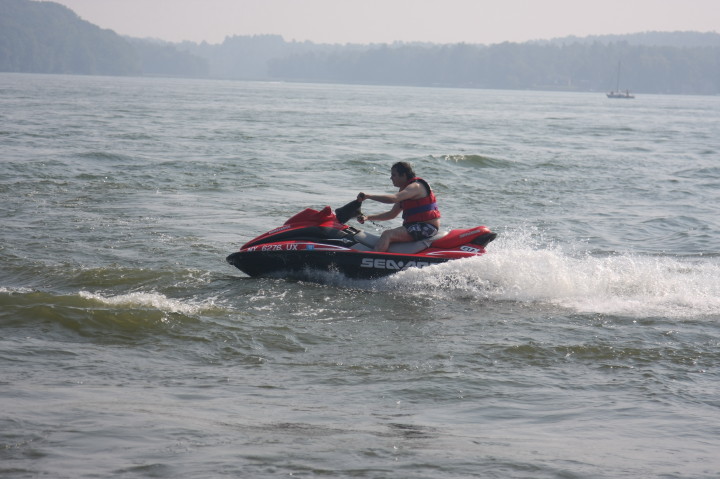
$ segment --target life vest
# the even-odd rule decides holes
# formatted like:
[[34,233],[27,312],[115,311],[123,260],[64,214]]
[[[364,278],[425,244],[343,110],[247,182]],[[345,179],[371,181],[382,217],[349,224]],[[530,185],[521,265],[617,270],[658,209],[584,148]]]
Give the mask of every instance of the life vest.
[[402,201],[400,204],[403,211],[403,219],[405,224],[430,221],[441,217],[441,215],[437,205],[436,198],[429,185],[426,181],[418,177],[411,179],[408,185],[414,182],[420,182],[428,192],[428,196],[420,199]]

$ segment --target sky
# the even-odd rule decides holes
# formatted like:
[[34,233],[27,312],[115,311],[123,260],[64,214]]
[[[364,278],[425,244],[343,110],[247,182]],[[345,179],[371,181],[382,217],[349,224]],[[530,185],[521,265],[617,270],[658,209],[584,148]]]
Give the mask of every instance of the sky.
[[558,38],[573,35],[580,37],[592,35],[633,33],[649,31],[681,31],[720,32],[720,0],[51,0],[70,8],[82,18],[103,28],[112,29],[118,34],[141,38],[155,38],[173,42],[186,41],[220,43],[229,35],[280,34],[287,41],[311,41],[317,43],[376,43],[415,42],[488,44]]

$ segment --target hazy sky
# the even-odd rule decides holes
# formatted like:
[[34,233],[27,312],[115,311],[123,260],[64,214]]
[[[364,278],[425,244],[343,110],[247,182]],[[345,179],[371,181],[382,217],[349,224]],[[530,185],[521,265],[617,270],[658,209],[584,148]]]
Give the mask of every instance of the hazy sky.
[[221,43],[227,35],[280,34],[287,40],[308,40],[318,43],[391,43],[395,41],[423,41],[439,43],[455,43],[459,42],[489,44],[506,41],[519,42],[535,39],[547,39],[571,35],[582,36],[601,34],[633,33],[647,31],[720,31],[720,0],[52,0],[69,7],[84,19],[120,34],[136,37],[153,37],[175,42],[186,40],[198,42]]

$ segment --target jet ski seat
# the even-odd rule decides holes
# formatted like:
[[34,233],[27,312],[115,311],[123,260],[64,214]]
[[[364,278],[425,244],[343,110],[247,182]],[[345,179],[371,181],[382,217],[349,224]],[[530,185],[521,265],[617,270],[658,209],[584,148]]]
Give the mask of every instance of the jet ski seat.
[[[388,252],[392,253],[411,254],[415,254],[428,248],[435,241],[447,235],[448,231],[444,231],[438,233],[432,237],[420,241],[391,243]],[[361,231],[353,236],[360,243],[352,248],[362,251],[372,251],[379,240],[381,236]]]

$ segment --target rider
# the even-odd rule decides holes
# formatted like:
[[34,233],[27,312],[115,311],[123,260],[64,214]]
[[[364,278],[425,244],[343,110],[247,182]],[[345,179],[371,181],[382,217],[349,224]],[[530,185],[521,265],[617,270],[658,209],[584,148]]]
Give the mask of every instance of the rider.
[[397,242],[417,241],[432,237],[438,232],[440,225],[439,219],[441,215],[437,205],[435,196],[427,182],[416,176],[411,165],[406,162],[398,162],[391,167],[391,181],[399,190],[397,194],[374,195],[359,193],[357,199],[360,203],[366,199],[394,205],[389,211],[376,215],[363,215],[357,219],[362,223],[367,220],[376,221],[383,221],[395,218],[402,210],[404,222],[402,226],[384,231],[375,247],[375,251],[384,252],[389,248],[390,243]]

